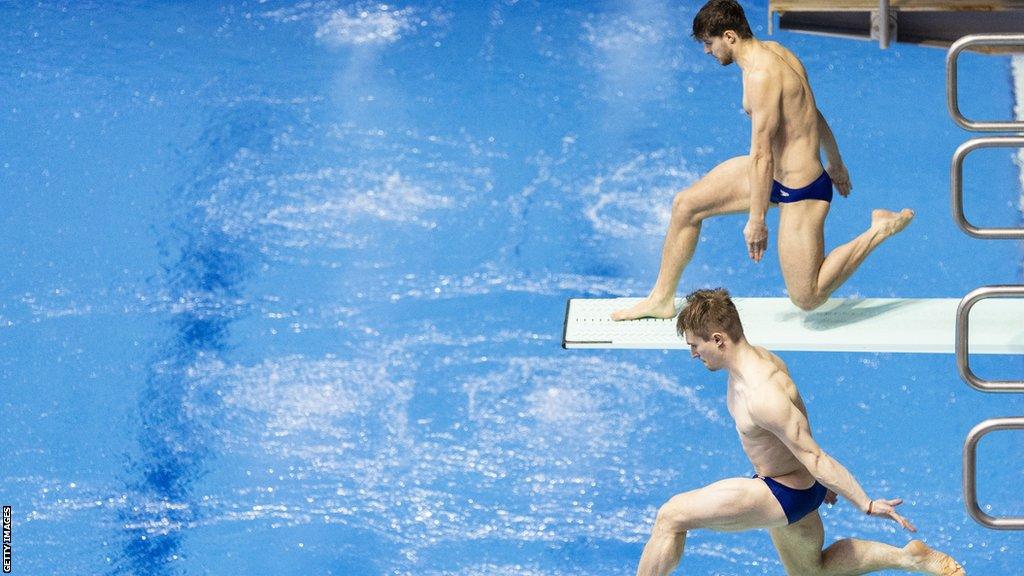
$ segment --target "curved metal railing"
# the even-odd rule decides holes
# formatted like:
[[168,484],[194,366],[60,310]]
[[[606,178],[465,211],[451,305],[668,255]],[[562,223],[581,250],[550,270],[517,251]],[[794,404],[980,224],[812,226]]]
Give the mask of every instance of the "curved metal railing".
[[[974,389],[984,392],[1024,393],[1024,380],[987,381],[977,376],[971,369],[969,363],[969,326],[970,310],[978,301],[988,298],[1024,297],[1024,285],[982,286],[967,294],[962,300],[957,311],[955,338],[956,361],[961,378]],[[1024,517],[995,517],[981,510],[977,497],[977,446],[982,437],[991,432],[999,430],[1024,430],[1024,417],[989,418],[975,426],[968,434],[963,447],[963,491],[965,505],[970,516],[981,525],[991,529],[1004,530],[1024,530]],[[947,103],[951,117],[959,126],[972,131],[1024,132],[1024,121],[973,121],[964,117],[959,110],[957,79],[957,58],[962,51],[971,47],[1016,46],[1024,49],[1024,34],[987,34],[965,36],[951,46],[946,57],[947,79]],[[975,149],[993,147],[1024,147],[1024,136],[993,136],[968,140],[957,149],[953,156],[950,177],[952,213],[957,225],[970,236],[988,239],[1024,239],[1024,228],[984,228],[973,225],[965,218],[963,206],[963,165],[965,157]]]

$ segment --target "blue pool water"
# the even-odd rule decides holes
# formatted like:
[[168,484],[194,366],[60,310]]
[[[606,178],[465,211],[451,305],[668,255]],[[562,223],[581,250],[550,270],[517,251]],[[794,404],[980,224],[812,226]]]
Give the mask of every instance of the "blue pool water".
[[[724,381],[681,354],[656,351],[563,351],[558,344],[567,297],[640,295],[653,280],[671,196],[720,161],[747,151],[749,124],[740,107],[739,70],[717,66],[686,34],[698,2],[636,1],[591,3],[518,1],[359,3],[311,2],[138,3],[7,3],[0,7],[0,187],[4,192],[0,306],[0,502],[13,507],[14,574],[263,574],[556,575],[632,573],[658,506],[672,494],[750,471],[724,409]],[[855,194],[835,202],[826,232],[831,247],[862,231],[873,206],[916,208],[914,225],[873,255],[838,295],[957,297],[980,285],[1021,282],[1021,244],[969,239],[949,218],[948,166],[953,149],[970,136],[953,125],[944,106],[944,51],[775,33],[802,58],[851,171]],[[807,402],[815,435],[875,496],[904,497],[903,509],[929,544],[952,552],[974,574],[1021,574],[1023,535],[985,531],[966,516],[961,491],[961,446],[968,430],[987,417],[1024,414],[1024,398],[976,393],[958,379],[952,356],[783,353]],[[784,295],[774,250],[758,265],[745,258],[741,216],[709,222],[680,290],[720,284],[745,297]],[[766,533],[696,533],[688,541],[683,573],[733,575],[782,573]],[[979,152],[968,161],[968,217],[981,224],[1020,225],[1020,175],[1009,150]],[[981,443],[979,495],[990,514],[1024,514],[1019,492],[1024,466],[1019,435],[1006,431]],[[962,109],[977,119],[1010,116],[1015,99],[1008,58],[964,55]],[[852,536],[905,544],[908,535],[842,505],[823,511],[828,540]],[[1024,363],[1013,357],[976,359],[985,377],[1020,377]],[[764,3],[746,3],[756,34],[766,35]]]

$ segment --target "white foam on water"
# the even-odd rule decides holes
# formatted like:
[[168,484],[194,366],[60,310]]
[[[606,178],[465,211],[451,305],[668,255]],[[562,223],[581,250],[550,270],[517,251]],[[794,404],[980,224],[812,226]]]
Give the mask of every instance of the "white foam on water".
[[254,103],[263,105],[292,107],[295,106],[301,106],[323,102],[325,99],[322,95],[304,96],[299,96],[288,98],[276,97],[258,94],[249,94],[245,95],[235,95],[228,97],[218,97],[212,101],[222,105],[237,105],[245,103]]
[[637,21],[623,15],[604,18],[596,22],[584,22],[583,27],[585,40],[599,50],[611,54],[625,53],[624,59],[639,47],[656,46],[664,41],[669,23],[662,21]]
[[[622,437],[643,409],[655,409],[645,405],[645,395],[660,392],[683,399],[689,410],[700,416],[701,421],[722,422],[716,410],[698,396],[694,388],[679,385],[675,379],[635,364],[592,357],[531,357],[503,358],[503,368],[482,378],[471,379],[464,385],[468,395],[469,418],[485,422],[496,420],[507,421],[513,414],[534,421],[537,427],[559,429],[570,435],[583,430],[588,438],[580,438],[584,443],[611,441]],[[511,408],[506,397],[514,398],[518,404]],[[506,409],[514,411],[504,415]]]
[[552,576],[589,575],[594,573],[593,569],[568,571],[546,568],[536,563],[497,564],[485,562],[462,567],[455,571],[448,570],[438,571],[434,570],[423,572],[419,571],[415,572],[415,576]]
[[[269,248],[303,249],[318,248],[341,249],[360,248],[371,244],[383,231],[375,222],[392,224],[410,230],[431,230],[438,225],[438,215],[465,207],[492,187],[490,169],[476,163],[476,158],[484,155],[478,142],[467,136],[460,141],[413,133],[394,134],[373,130],[361,130],[346,126],[330,126],[323,141],[312,142],[299,139],[288,129],[274,135],[267,150],[240,149],[225,165],[220,176],[205,198],[198,201],[208,225],[226,234],[263,245],[265,254],[277,254]],[[318,146],[340,160],[335,164],[306,166],[291,173],[280,169],[295,163],[301,166],[309,146]]]
[[411,276],[396,279],[387,286],[387,299],[396,302],[400,300],[438,300],[501,293],[520,293],[556,296],[570,294],[622,294],[634,292],[647,288],[639,279],[610,278],[606,276],[582,274],[550,272],[534,274],[518,270],[505,270],[493,263],[487,263],[478,270],[463,275]]
[[259,222],[269,226],[277,226],[292,232],[330,235],[361,216],[386,222],[415,224],[429,229],[436,227],[436,222],[423,216],[427,212],[452,208],[455,203],[451,197],[429,191],[424,186],[397,171],[379,174],[370,169],[325,168],[312,173],[300,173],[274,178],[276,185],[299,181],[307,198],[297,198],[282,206],[271,208]]
[[678,24],[689,9],[675,6],[671,3],[658,1],[632,1],[623,3],[617,13],[591,15],[582,25],[581,40],[589,47],[593,57],[593,65],[614,79],[634,78],[646,85],[652,81],[671,82],[670,72],[691,68],[683,58],[678,43],[690,40],[685,32]]
[[[236,441],[245,444],[252,440],[250,434],[257,433],[264,447],[286,457],[314,457],[326,450],[341,455],[352,453],[358,457],[365,471],[372,469],[380,470],[386,464],[373,462],[377,449],[389,454],[396,449],[396,443],[407,443],[406,404],[411,393],[411,382],[390,376],[384,363],[335,359],[308,359],[299,355],[266,360],[254,366],[228,366],[219,361],[198,365],[194,368],[198,387],[215,386],[222,390],[224,409],[237,425],[226,429],[224,440],[233,445]],[[358,433],[364,428],[378,431],[377,437],[372,439]],[[287,438],[301,438],[300,442],[289,442]]]
[[669,148],[639,154],[622,164],[593,179],[581,192],[589,201],[584,213],[597,234],[619,238],[660,237],[664,235],[671,213],[672,202],[675,194],[698,180],[701,175],[690,168],[678,150]]
[[391,44],[401,39],[402,35],[416,30],[420,22],[413,9],[384,9],[384,7],[361,9],[339,9],[318,26],[314,36],[319,40],[332,46],[355,45],[368,45]]
[[620,103],[628,109],[643,101],[668,101],[677,97],[680,91],[679,72],[697,69],[680,45],[691,41],[677,24],[686,20],[685,10],[668,2],[654,1],[633,1],[621,3],[616,13],[591,15],[582,25],[580,40],[584,48],[580,56],[581,63],[595,71],[601,79],[596,83],[597,95],[605,101]]
[[[39,292],[27,292],[21,295],[18,300],[21,304],[25,305],[35,319],[50,319],[89,315],[102,306],[96,307],[93,302],[83,301],[84,296],[68,286],[63,286]],[[10,320],[4,321],[0,315],[0,326],[10,326],[14,323]]]
[[411,6],[399,6],[386,2],[369,2],[319,1],[315,2],[302,2],[289,7],[265,11],[259,14],[261,18],[284,24],[300,22],[313,22],[316,26],[314,37],[322,44],[333,47],[350,47],[365,48],[392,45],[409,36],[416,34],[425,29],[430,29],[433,37],[444,36],[452,14],[439,8],[419,8]]

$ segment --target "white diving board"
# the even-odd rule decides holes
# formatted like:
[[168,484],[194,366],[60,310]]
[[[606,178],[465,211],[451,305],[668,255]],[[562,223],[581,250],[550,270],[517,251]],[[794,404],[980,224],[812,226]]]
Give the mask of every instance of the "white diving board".
[[[813,312],[801,311],[786,298],[741,298],[734,298],[748,340],[753,344],[777,351],[874,352],[954,354],[956,312],[961,299],[834,298]],[[633,305],[639,298],[615,298],[611,299],[570,299],[567,304],[563,338],[563,348],[687,349],[686,343],[675,332],[675,319],[645,319],[617,322],[610,319],[611,312]],[[972,309],[970,315],[969,349],[971,354],[1024,354],[1024,299],[999,298],[980,301]]]

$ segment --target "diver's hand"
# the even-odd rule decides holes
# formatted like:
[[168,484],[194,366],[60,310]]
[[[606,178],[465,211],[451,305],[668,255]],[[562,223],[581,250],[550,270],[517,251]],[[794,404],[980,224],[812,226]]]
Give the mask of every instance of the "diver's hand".
[[887,518],[899,524],[905,529],[911,532],[917,532],[916,528],[910,522],[895,511],[895,507],[903,503],[902,499],[897,498],[889,500],[885,499],[877,499],[870,502],[868,508],[865,512],[870,515],[876,517]]
[[830,162],[825,169],[839,194],[844,197],[848,196],[852,190],[852,186],[847,169],[841,160],[837,162]]
[[824,501],[827,504],[832,505],[836,504],[837,500],[837,494],[830,489],[828,489],[825,496]]
[[766,250],[768,235],[768,230],[763,218],[757,218],[751,217],[748,221],[743,232],[750,258],[757,262],[761,260]]

